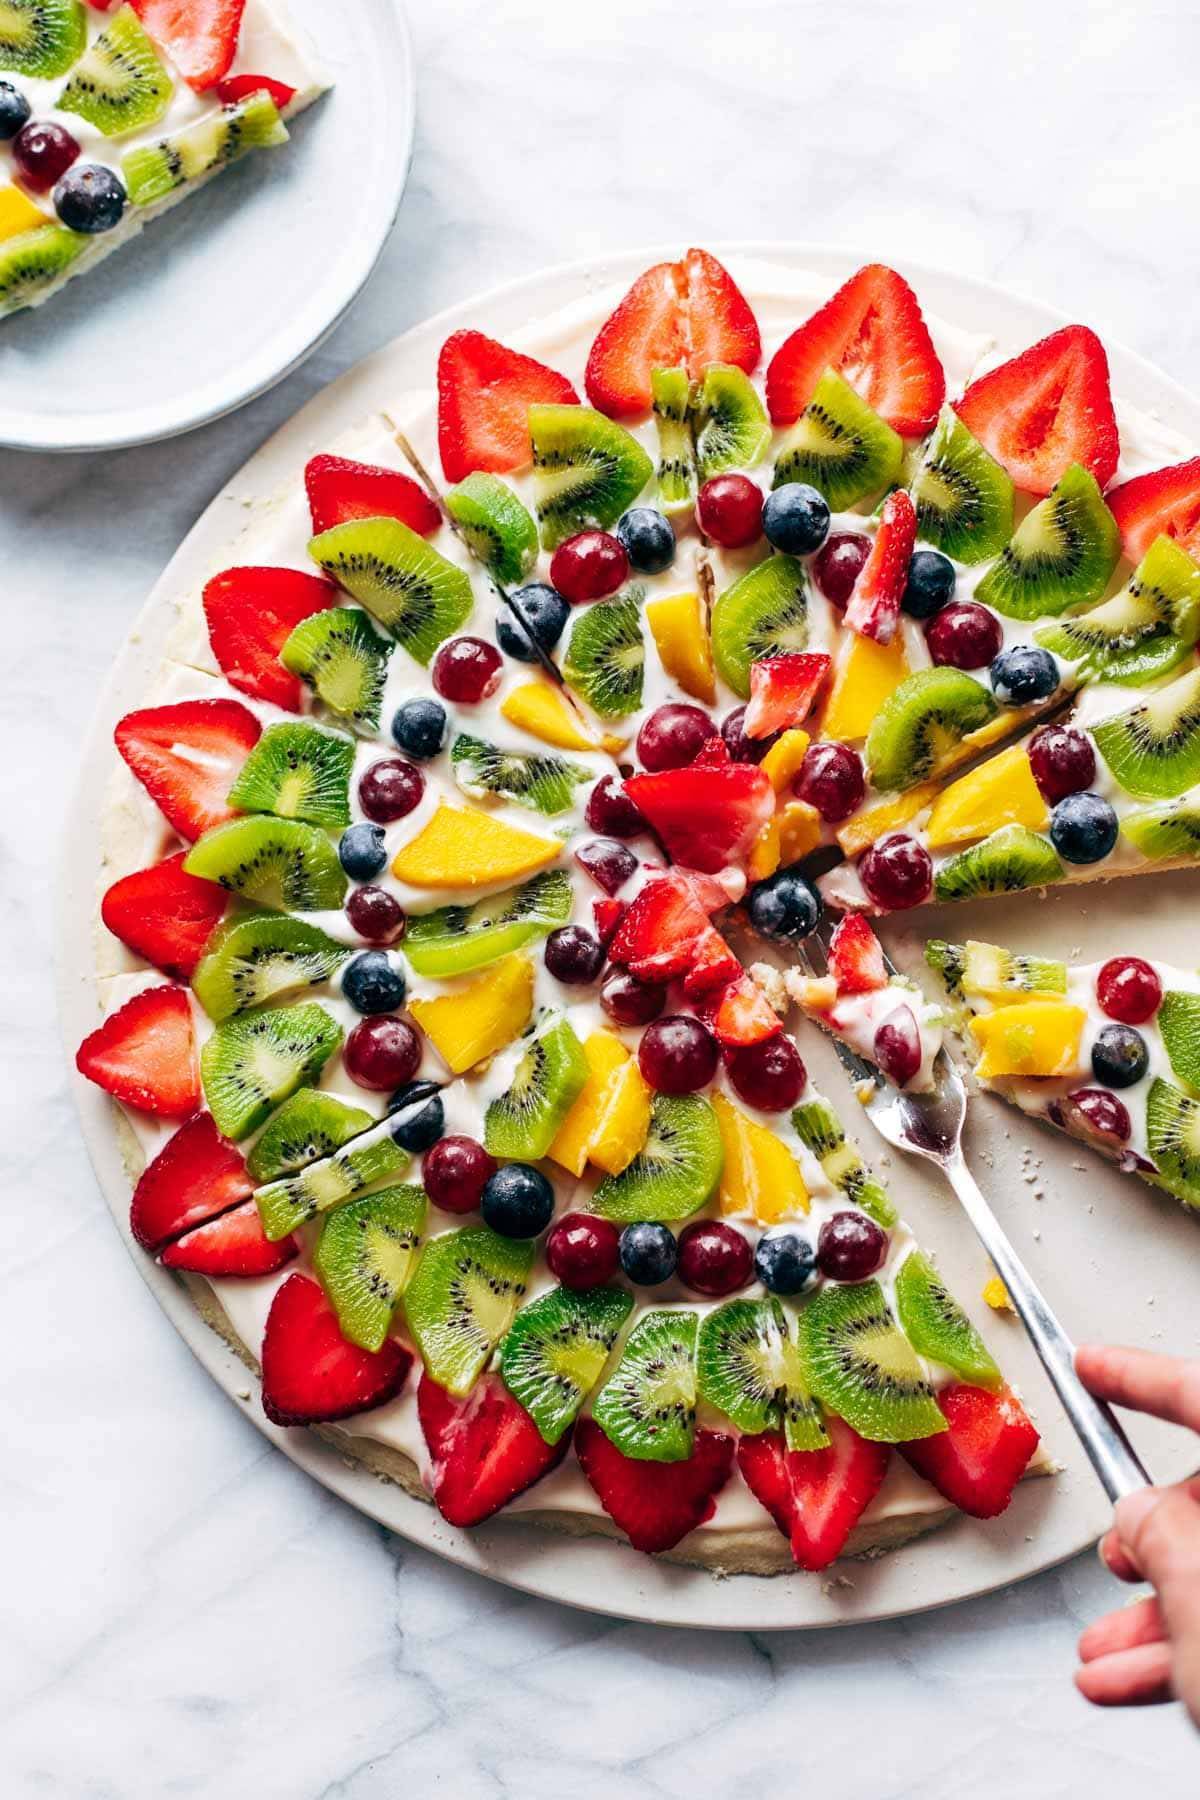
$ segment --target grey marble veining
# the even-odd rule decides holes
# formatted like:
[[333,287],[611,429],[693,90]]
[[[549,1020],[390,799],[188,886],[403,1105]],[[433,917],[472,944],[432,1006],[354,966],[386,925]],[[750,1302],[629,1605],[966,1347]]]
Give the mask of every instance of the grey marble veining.
[[384,261],[355,310],[305,368],[239,415],[181,441],[101,458],[0,457],[0,533],[6,678],[0,691],[0,924],[7,953],[0,1023],[4,1230],[0,1235],[0,1354],[6,1406],[0,1441],[0,1787],[7,1799],[160,1800],[167,1795],[286,1800],[441,1794],[460,1800],[604,1800],[803,1791],[847,1800],[1115,1796],[1151,1786],[1166,1800],[1196,1793],[1196,1746],[1176,1711],[1109,1715],[1088,1711],[1069,1685],[1075,1635],[1117,1592],[1091,1556],[997,1596],[922,1618],[839,1633],[714,1637],[615,1623],[524,1598],[437,1561],[354,1515],[273,1453],[192,1361],[135,1275],[97,1194],[68,1100],[51,996],[51,905],[58,821],[96,688],[147,589],[200,509],[264,437],[331,377],[398,331],[479,288],[550,262],[643,242],[806,237],[943,263],[1059,303],[1162,363],[1189,386],[1200,383],[1194,232],[1200,176],[1194,106],[1200,15],[1169,0],[955,7],[863,0],[820,6],[772,0],[606,0],[606,4],[413,0],[420,115],[412,181]]

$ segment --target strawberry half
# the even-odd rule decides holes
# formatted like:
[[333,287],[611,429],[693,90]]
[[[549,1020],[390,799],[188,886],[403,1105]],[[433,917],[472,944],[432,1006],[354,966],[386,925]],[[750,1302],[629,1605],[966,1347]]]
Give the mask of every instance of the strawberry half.
[[211,1276],[249,1278],[269,1274],[285,1266],[299,1254],[299,1246],[293,1236],[274,1243],[266,1237],[257,1206],[252,1200],[247,1200],[226,1213],[188,1232],[164,1250],[160,1260],[164,1266]]
[[748,1047],[778,1035],[782,1029],[781,1021],[752,977],[740,972],[718,992],[707,994],[696,1001],[697,1010],[721,1044],[727,1048]]
[[660,983],[684,974],[692,965],[706,943],[708,934],[717,935],[709,922],[708,913],[684,871],[671,870],[649,880],[627,907],[608,948],[611,961],[627,966],[638,979]]
[[425,537],[437,531],[443,519],[437,506],[418,482],[403,472],[323,453],[309,460],[304,476],[314,535],[351,520],[384,516],[397,519]]
[[695,1000],[718,989],[723,989],[741,973],[741,966],[721,935],[710,925],[696,945],[683,978],[683,988],[686,995]]
[[762,659],[752,664],[750,672],[750,699],[743,718],[743,731],[752,739],[766,738],[781,730],[801,724],[810,712],[816,697],[830,670],[832,658],[826,653],[789,652]]
[[201,93],[215,86],[227,73],[235,58],[246,0],[130,0],[153,42],[166,51],[177,71],[194,90]]
[[164,1117],[186,1117],[196,1109],[200,1095],[192,1011],[187,991],[177,986],[159,985],[144,990],[115,1012],[83,1040],[75,1057],[78,1071],[115,1098],[135,1108]]
[[455,1398],[423,1373],[418,1392],[418,1414],[425,1441],[432,1458],[432,1490],[435,1503],[445,1520],[459,1528],[477,1525],[495,1513],[561,1461],[572,1437],[569,1429],[555,1445],[546,1443],[530,1415],[512,1396],[497,1375],[485,1376],[464,1399]]
[[858,913],[850,913],[840,920],[831,937],[828,954],[829,973],[836,981],[838,995],[854,995],[878,990],[887,986],[888,978],[881,945],[866,917]]
[[722,764],[692,764],[683,768],[629,777],[623,784],[624,790],[656,832],[674,862],[711,875],[743,859],[774,812],[774,791],[768,774],[755,764]]
[[213,654],[225,677],[240,691],[293,712],[300,711],[305,685],[278,662],[279,651],[295,626],[315,612],[328,609],[337,603],[337,589],[323,578],[304,571],[271,567],[234,567],[212,578],[204,588],[203,605]]
[[681,261],[656,265],[640,275],[597,334],[590,352],[585,375],[587,396],[600,411],[617,418],[644,413],[652,404],[651,375],[653,368],[685,366],[694,380],[714,361],[751,371],[761,356],[759,328],[747,300],[722,264],[707,252],[692,247]]
[[276,1291],[267,1320],[261,1354],[263,1411],[277,1425],[300,1425],[341,1419],[385,1403],[401,1391],[413,1359],[410,1352],[394,1338],[387,1338],[378,1352],[368,1352],[344,1339],[334,1309],[317,1281],[295,1272]]
[[1135,565],[1141,561],[1158,535],[1167,534],[1192,556],[1200,560],[1200,456],[1185,462],[1132,478],[1106,495],[1106,502],[1119,527],[1125,556]]
[[834,367],[893,429],[904,436],[919,436],[931,429],[945,398],[945,376],[913,289],[895,270],[877,263],[863,267],[779,347],[767,370],[766,397],[771,419],[778,425],[794,423],[805,410],[824,371]]
[[220,1136],[210,1112],[198,1111],[179,1128],[143,1171],[132,1194],[130,1228],[141,1247],[151,1252],[246,1201],[255,1185],[246,1173],[244,1160],[235,1147]]
[[1039,1442],[1038,1432],[1014,1394],[1005,1387],[995,1394],[963,1383],[944,1388],[936,1397],[950,1429],[935,1436],[899,1445],[902,1454],[912,1467],[959,1509],[975,1518],[993,1518],[1004,1511]]
[[526,467],[533,458],[527,411],[532,404],[578,404],[578,395],[568,379],[546,365],[474,330],[454,332],[441,348],[438,364],[438,443],[445,479],[456,483],[475,470],[502,473]]
[[1090,471],[1103,489],[1112,478],[1119,458],[1119,437],[1111,397],[1107,357],[1100,339],[1086,326],[1072,325],[1060,329],[972,383],[954,409],[962,421],[1006,470],[1020,490],[1044,497],[1072,464],[1079,463]]
[[824,1422],[832,1443],[827,1448],[789,1452],[780,1432],[741,1437],[738,1447],[738,1466],[747,1484],[789,1541],[793,1558],[800,1568],[814,1572],[827,1568],[839,1556],[864,1511],[878,1493],[888,1470],[890,1447],[861,1438],[846,1422],[828,1414]]
[[848,628],[883,645],[889,644],[895,635],[917,530],[915,509],[908,493],[901,488],[889,495],[882,509],[879,526],[868,558],[856,580],[845,611],[844,622]]
[[234,103],[259,92],[266,92],[281,113],[293,101],[297,90],[288,84],[270,77],[252,74],[240,74],[219,80],[216,88],[217,96],[224,105]]
[[228,791],[262,731],[258,718],[240,703],[225,699],[198,699],[142,709],[126,715],[115,727],[114,738],[118,751],[175,831],[190,842],[235,815],[225,802]]
[[187,980],[192,974],[211,932],[226,910],[229,895],[216,884],[183,871],[184,851],[159,863],[120,879],[109,887],[101,901],[101,916],[106,928],[126,946],[168,974]]
[[734,1438],[703,1428],[696,1432],[692,1454],[686,1460],[667,1463],[631,1459],[621,1453],[592,1419],[580,1419],[575,1432],[576,1451],[582,1470],[605,1510],[637,1550],[651,1553],[669,1550],[715,1513],[715,1498],[733,1473]]

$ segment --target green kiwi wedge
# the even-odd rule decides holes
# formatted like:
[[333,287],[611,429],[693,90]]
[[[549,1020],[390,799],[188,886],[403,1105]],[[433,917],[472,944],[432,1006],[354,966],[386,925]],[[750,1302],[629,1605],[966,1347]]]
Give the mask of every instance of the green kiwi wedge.
[[809,641],[809,589],[804,565],[791,555],[772,555],[746,571],[717,598],[712,611],[711,632],[714,661],[724,682],[743,700],[750,696],[750,669],[757,660],[786,652],[806,649]]
[[60,226],[48,223],[0,242],[0,316],[19,310],[33,301],[41,290],[49,285],[71,265],[87,246],[87,238]]
[[1190,1207],[1200,1208],[1200,1100],[1184,1093],[1160,1076],[1152,1082],[1147,1099],[1147,1138],[1149,1153],[1157,1168],[1157,1183]]
[[847,1137],[832,1106],[823,1097],[803,1103],[792,1111],[792,1124],[801,1140],[819,1162],[828,1182],[884,1228],[889,1229],[897,1223],[899,1215],[883,1184],[871,1174],[856,1147]]
[[634,1302],[631,1293],[611,1287],[575,1292],[559,1286],[519,1310],[499,1350],[499,1372],[510,1393],[527,1409],[545,1442],[556,1445],[574,1422],[586,1398],[599,1379]]
[[915,671],[904,678],[882,704],[869,730],[864,751],[872,784],[886,792],[900,792],[917,785],[942,768],[960,741],[989,723],[999,710],[994,696],[980,681],[960,670],[942,666]]
[[975,996],[992,999],[1029,994],[1065,995],[1067,986],[1066,964],[1050,959],[1017,953],[1000,946],[973,940],[960,944],[931,939],[924,952],[926,962],[941,978],[950,993],[956,997]]
[[1073,463],[1052,490],[1027,514],[993,566],[983,575],[974,597],[1007,617],[1025,620],[1055,617],[1072,608],[1090,605],[1101,598],[1120,557],[1120,533],[1092,473]]
[[867,404],[843,378],[830,368],[821,377],[809,404],[782,443],[774,464],[773,487],[797,481],[817,487],[834,511],[845,509],[895,483],[901,474],[904,442]]
[[75,113],[109,137],[116,137],[155,123],[167,110],[175,87],[132,7],[126,3],[115,14],[77,62],[56,104],[59,111]]
[[705,1315],[699,1327],[696,1362],[699,1397],[729,1418],[741,1431],[752,1434],[784,1428],[788,1449],[814,1449],[829,1444],[819,1405],[808,1388],[783,1309],[775,1298],[733,1300]]
[[723,1146],[716,1115],[708,1101],[697,1095],[672,1096],[656,1095],[652,1102],[650,1127],[645,1143],[632,1162],[618,1175],[606,1175],[595,1189],[592,1209],[599,1215],[623,1224],[644,1221],[669,1222],[686,1218],[705,1205],[717,1188],[723,1164]]
[[1065,660],[1075,664],[1081,677],[1137,687],[1163,677],[1185,660],[1200,637],[1200,568],[1171,538],[1160,535],[1119,594],[1080,614],[1034,632],[1035,641]]
[[313,1087],[300,1088],[273,1113],[246,1157],[247,1173],[256,1184],[266,1184],[329,1156],[353,1138],[370,1129],[375,1122],[370,1113]]
[[215,827],[200,838],[185,857],[185,871],[208,879],[260,906],[281,911],[310,912],[341,908],[348,883],[329,838],[319,829],[303,822],[252,815]]
[[1002,1375],[976,1328],[943,1284],[932,1262],[922,1253],[913,1249],[905,1259],[897,1275],[895,1290],[897,1314],[903,1331],[918,1354],[946,1366],[972,1384],[994,1392],[1002,1386]]
[[868,1440],[893,1443],[928,1437],[948,1428],[916,1354],[893,1318],[878,1281],[870,1280],[852,1285],[823,1287],[800,1314],[800,1338],[814,1390],[821,1402]]
[[653,369],[651,377],[653,412],[658,438],[658,459],[655,473],[660,507],[668,514],[693,507],[698,492],[698,477],[691,421],[692,385],[685,368]]
[[581,610],[575,618],[562,667],[563,677],[600,718],[610,721],[619,720],[638,709],[642,700],[645,653],[640,602],[643,591],[638,587],[613,600],[596,602]]
[[354,759],[353,739],[310,723],[288,722],[268,726],[254,746],[229,792],[228,805],[246,813],[264,813],[339,830],[350,824],[349,782]]
[[327,1156],[310,1163],[257,1189],[254,1196],[267,1238],[276,1242],[309,1220],[404,1172],[411,1158],[394,1143],[384,1122],[351,1139]]
[[949,407],[944,407],[909,488],[917,517],[919,538],[959,562],[972,565],[1000,554],[1013,532],[1014,488],[1010,477]]
[[432,1379],[457,1397],[468,1393],[493,1352],[509,1330],[519,1302],[523,1298],[534,1257],[533,1243],[503,1238],[484,1227],[469,1227],[437,1235],[426,1242],[405,1293],[405,1316],[410,1334]]
[[1149,800],[1172,799],[1200,782],[1200,669],[1194,668],[1149,695],[1135,707],[1105,719],[1091,728],[1095,745],[1121,788],[1135,798]]
[[600,413],[584,406],[552,404],[530,406],[529,422],[533,453],[535,504],[543,548],[552,550],[567,537],[587,528],[609,529],[634,502],[655,473],[652,461],[638,442],[625,429]]
[[477,901],[473,906],[449,905],[425,914],[409,914],[403,950],[412,970],[421,975],[440,978],[469,973],[487,966],[566,923],[572,910],[573,894],[569,878],[563,870],[548,870],[520,886]]
[[84,53],[86,46],[86,12],[79,0],[0,0],[0,69],[36,78],[52,78],[62,74]]
[[496,794],[547,817],[556,817],[572,809],[577,786],[594,780],[594,770],[555,755],[502,750],[474,735],[463,733],[455,738],[450,755],[454,780],[464,793],[479,798]]
[[1054,884],[1063,878],[1064,870],[1050,839],[1025,827],[1013,824],[1000,828],[976,844],[956,853],[935,871],[934,899],[940,903],[1008,893]]
[[474,556],[501,584],[518,584],[530,570],[539,551],[536,522],[511,488],[492,473],[473,472],[446,493],[443,503]]
[[749,377],[740,368],[714,363],[707,368],[694,404],[696,456],[701,483],[726,470],[750,468],[762,460],[771,445],[771,428],[765,408]]
[[342,1026],[321,1006],[312,1002],[293,1006],[262,1008],[222,1020],[202,1047],[200,1062],[204,1097],[220,1134],[236,1142],[264,1123],[272,1110],[300,1087],[312,1083],[343,1040]]
[[384,1343],[412,1269],[426,1220],[427,1200],[423,1187],[409,1184],[385,1188],[340,1205],[326,1215],[313,1257],[313,1268],[334,1307],[343,1336],[367,1351],[378,1351]]
[[536,1161],[546,1155],[564,1119],[588,1079],[588,1066],[580,1041],[564,1015],[552,1012],[527,1044],[507,1089],[486,1107],[483,1146],[494,1156]]
[[1173,1072],[1188,1088],[1200,1090],[1200,994],[1177,990],[1165,993],[1157,1015],[1157,1021]]
[[1123,817],[1120,827],[1121,835],[1149,860],[1200,860],[1200,802],[1185,798],[1172,803],[1137,809]]
[[225,105],[174,134],[127,152],[122,159],[121,172],[132,205],[153,205],[175,189],[237,159],[250,150],[280,145],[288,141],[288,131],[274,103],[266,92],[260,90],[242,100]]
[[305,682],[324,706],[359,732],[374,736],[378,729],[388,663],[392,649],[376,631],[365,612],[355,607],[335,607],[309,616],[295,627],[282,646],[279,657],[285,668]]
[[642,1315],[628,1336],[616,1368],[598,1392],[591,1412],[595,1422],[619,1451],[636,1460],[670,1462],[686,1460],[693,1447],[697,1390],[696,1370],[697,1316],[689,1312],[651,1310]]
[[464,625],[474,607],[470,577],[397,518],[355,519],[335,526],[310,540],[309,555],[422,665],[428,665],[440,644]]
[[310,922],[280,912],[266,911],[231,918],[216,927],[192,976],[192,990],[210,1018],[216,1022],[329,980],[352,954],[349,948],[333,939]]

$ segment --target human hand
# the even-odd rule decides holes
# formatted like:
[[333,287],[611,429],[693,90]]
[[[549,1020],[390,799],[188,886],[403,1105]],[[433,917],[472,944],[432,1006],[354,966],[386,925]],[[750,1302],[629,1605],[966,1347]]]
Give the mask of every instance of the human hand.
[[[1178,1697],[1200,1727],[1200,1480],[1198,1476],[1169,1487],[1145,1489],[1117,1503],[1113,1526],[1100,1543],[1101,1560],[1119,1580],[1151,1583],[1156,1593],[1106,1615],[1087,1628],[1077,1644],[1081,1665],[1074,1676],[1078,1689],[1091,1703],[1108,1706],[1157,1704]],[[1200,1364],[1139,1350],[1105,1346],[1083,1346],[1076,1353],[1076,1368],[1082,1382],[1096,1397],[1161,1418],[1200,1434]]]

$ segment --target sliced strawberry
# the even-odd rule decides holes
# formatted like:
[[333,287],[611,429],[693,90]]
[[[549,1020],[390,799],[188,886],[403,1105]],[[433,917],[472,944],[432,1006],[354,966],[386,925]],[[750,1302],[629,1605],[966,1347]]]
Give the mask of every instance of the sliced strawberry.
[[755,661],[750,670],[750,699],[743,718],[743,729],[748,737],[755,739],[765,738],[784,729],[800,725],[808,715],[817,695],[831,668],[832,658],[826,653],[788,652]]
[[151,1252],[235,1207],[251,1194],[255,1183],[246,1174],[244,1160],[235,1147],[220,1136],[210,1113],[199,1110],[180,1127],[144,1170],[133,1192],[130,1217],[131,1232],[143,1248]]
[[895,635],[917,530],[915,509],[908,493],[902,489],[894,492],[885,500],[872,549],[855,582],[844,616],[844,622],[848,628],[883,645],[889,644]]
[[655,368],[684,365],[696,380],[710,363],[721,362],[752,371],[761,356],[760,334],[750,305],[721,263],[705,251],[693,248],[678,262],[657,264],[640,275],[597,334],[589,354],[584,385],[593,406],[615,418],[644,413],[652,403],[651,374]]
[[1100,339],[1086,326],[1072,325],[1060,329],[972,383],[954,408],[965,425],[1004,467],[1020,490],[1044,497],[1073,463],[1083,464],[1103,487],[1112,479],[1119,457],[1119,438],[1111,397],[1107,357]]
[[641,980],[662,983],[687,971],[712,928],[706,911],[683,871],[667,871],[647,883],[628,906],[608,948],[611,961],[626,965]]
[[403,472],[325,454],[312,457],[305,468],[305,483],[314,534],[351,520],[384,516],[398,519],[420,535],[427,536],[439,530],[442,520],[437,506],[418,482]]
[[1131,563],[1139,564],[1157,537],[1164,534],[1176,540],[1185,551],[1200,561],[1200,457],[1130,479],[1106,495],[1106,501],[1120,529],[1124,553]]
[[727,1048],[747,1047],[764,1041],[780,1033],[782,1029],[781,1021],[758,985],[749,974],[739,973],[720,990],[704,995],[696,1001],[697,1009],[721,1044]]
[[227,73],[235,58],[246,0],[131,0],[131,4],[154,42],[165,51],[178,72],[195,91],[202,92],[214,87]]
[[669,1550],[715,1513],[715,1498],[733,1473],[734,1438],[712,1430],[697,1430],[691,1456],[686,1460],[666,1463],[636,1460],[622,1455],[593,1420],[580,1419],[575,1432],[576,1451],[583,1471],[605,1510],[638,1550],[651,1553]]
[[447,481],[456,482],[475,470],[502,473],[526,467],[533,458],[527,417],[530,404],[578,403],[578,395],[567,378],[533,358],[513,350],[477,330],[452,333],[443,346],[438,360],[438,441],[443,470]]
[[270,77],[252,74],[241,74],[234,76],[228,76],[218,82],[216,89],[218,99],[225,104],[237,102],[259,92],[266,92],[279,111],[283,112],[294,98],[297,90],[288,84]]
[[135,1108],[164,1117],[185,1117],[195,1111],[200,1099],[195,1039],[190,999],[185,989],[165,984],[151,987],[136,995],[83,1040],[75,1057],[79,1072],[119,1100]]
[[256,716],[238,702],[225,699],[196,699],[143,709],[124,715],[113,732],[117,749],[175,831],[190,842],[235,815],[226,803],[227,792],[262,731]]
[[423,1434],[432,1459],[433,1499],[443,1517],[454,1526],[471,1527],[486,1520],[561,1461],[570,1442],[570,1430],[554,1445],[546,1443],[530,1415],[512,1396],[497,1375],[485,1376],[464,1399],[455,1398],[423,1373],[418,1392],[418,1413]]
[[881,945],[866,917],[858,913],[850,913],[841,918],[833,933],[828,950],[829,973],[836,981],[838,995],[853,995],[878,990],[887,986],[888,978]]
[[274,1243],[266,1237],[257,1206],[253,1200],[247,1200],[228,1212],[188,1232],[164,1250],[160,1260],[164,1266],[213,1276],[250,1278],[276,1272],[299,1254],[299,1245],[293,1236]]
[[689,765],[683,768],[629,777],[623,789],[654,829],[673,861],[711,875],[743,859],[774,812],[774,792],[768,773],[754,764],[730,763],[723,765]]
[[695,999],[725,987],[739,975],[741,966],[721,935],[710,925],[696,945],[683,978],[683,989],[689,998]]
[[880,1490],[888,1468],[890,1447],[861,1438],[848,1424],[830,1414],[825,1422],[831,1442],[827,1448],[805,1451],[787,1451],[782,1433],[770,1433],[740,1438],[737,1463],[747,1484],[789,1541],[796,1565],[813,1573],[827,1567],[839,1556],[864,1511]]
[[1006,1510],[1013,1492],[1039,1442],[1039,1434],[1014,1394],[1006,1387],[996,1394],[961,1383],[942,1389],[937,1402],[950,1427],[946,1432],[898,1446],[906,1460],[949,1501],[970,1516],[987,1519]]
[[779,347],[767,370],[766,395],[772,421],[789,425],[801,416],[826,368],[835,368],[894,430],[905,436],[919,436],[930,430],[945,399],[945,377],[914,291],[896,271],[877,263],[863,267]]
[[263,1411],[277,1425],[300,1425],[341,1419],[385,1403],[401,1391],[413,1360],[410,1352],[394,1338],[387,1338],[379,1351],[370,1352],[350,1343],[341,1333],[336,1314],[319,1283],[296,1272],[277,1289],[267,1318],[261,1354]]
[[236,689],[290,711],[300,711],[304,684],[280,664],[278,654],[290,632],[305,618],[336,604],[337,589],[323,578],[304,571],[271,567],[234,567],[212,578],[204,588],[203,603],[213,653],[221,670]]
[[618,927],[625,911],[625,904],[615,897],[602,897],[593,901],[593,911],[596,928],[602,944],[607,945]]
[[183,872],[184,851],[159,863],[120,879],[108,888],[101,901],[101,917],[107,929],[127,946],[169,975],[189,979],[213,929],[228,905],[228,894],[216,884]]

